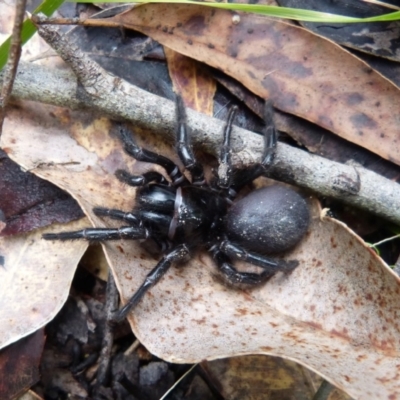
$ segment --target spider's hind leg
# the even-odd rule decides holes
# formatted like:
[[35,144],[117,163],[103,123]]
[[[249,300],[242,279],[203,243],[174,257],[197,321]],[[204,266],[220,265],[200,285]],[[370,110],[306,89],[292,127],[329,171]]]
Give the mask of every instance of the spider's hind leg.
[[[298,261],[294,260],[286,261],[280,260],[276,260],[266,256],[244,250],[243,248],[227,240],[223,240],[222,242],[214,246],[210,249],[217,264],[219,270],[227,281],[233,285],[241,284],[250,285],[258,285],[265,282],[278,272],[281,271],[287,273],[295,269],[298,265]],[[251,273],[238,271],[232,264],[231,260],[243,261],[263,269],[262,273]]]
[[224,253],[216,247],[211,250],[214,259],[220,272],[225,280],[230,284],[234,286],[243,285],[250,285],[254,286],[259,285],[265,282],[269,279],[275,274],[270,272],[272,271],[265,270],[260,273],[241,272],[236,269],[233,265],[230,258]]
[[279,259],[274,259],[270,257],[256,253],[245,250],[244,248],[227,240],[223,240],[218,247],[221,251],[229,257],[234,260],[241,260],[270,272],[272,275],[279,271],[286,272],[290,272],[296,268],[299,264],[297,260],[292,260],[286,261]]

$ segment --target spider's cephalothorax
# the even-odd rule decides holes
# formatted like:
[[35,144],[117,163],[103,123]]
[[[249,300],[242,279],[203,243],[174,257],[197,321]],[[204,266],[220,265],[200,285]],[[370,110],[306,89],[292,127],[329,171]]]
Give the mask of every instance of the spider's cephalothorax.
[[[177,97],[177,113],[178,125],[176,143],[177,152],[185,168],[190,172],[191,180],[187,179],[170,159],[139,147],[125,126],[119,125],[119,135],[126,152],[137,160],[157,164],[163,167],[169,177],[169,181],[160,173],[151,171],[137,177],[120,169],[115,175],[122,181],[138,188],[136,204],[131,212],[102,208],[94,208],[94,213],[99,216],[105,216],[125,222],[121,228],[90,228],[73,232],[50,233],[43,235],[44,239],[51,240],[84,239],[94,241],[152,239],[164,255],[126,305],[116,313],[114,320],[119,321],[125,318],[152,286],[157,283],[173,263],[186,261],[195,249],[202,248],[211,253],[220,271],[229,283],[254,285],[264,282],[278,271],[289,272],[299,264],[296,260],[287,261],[271,258],[268,254],[286,251],[298,243],[306,232],[309,222],[309,212],[305,200],[293,190],[277,185],[257,190],[238,201],[234,202],[237,193],[245,186],[264,173],[271,163],[275,155],[277,136],[272,119],[272,107],[268,104],[266,108],[266,128],[264,134],[265,141],[263,157],[259,163],[243,168],[236,168],[231,165],[230,139],[232,123],[236,108],[231,109],[223,136],[218,177],[212,182],[206,183],[202,167],[195,159],[188,136],[185,111],[182,100]],[[231,264],[235,260],[241,260],[261,268],[261,273],[240,272]]]

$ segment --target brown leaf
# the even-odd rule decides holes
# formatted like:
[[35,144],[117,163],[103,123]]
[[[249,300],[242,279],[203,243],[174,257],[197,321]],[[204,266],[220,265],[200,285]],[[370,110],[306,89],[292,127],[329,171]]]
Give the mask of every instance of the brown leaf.
[[216,90],[216,83],[198,62],[181,54],[167,48],[164,49],[167,60],[169,73],[171,77],[175,91],[181,95],[185,102],[186,106],[208,115],[213,115],[213,100]]
[[[231,400],[237,399],[246,400],[304,400],[317,398],[316,392],[323,381],[321,377],[290,360],[286,360],[279,357],[250,355],[211,361],[203,361],[200,365],[207,377],[215,386],[224,399]],[[352,400],[348,395],[336,388],[329,385],[330,395],[325,400]]]
[[[50,228],[45,228],[26,235],[17,235],[0,238],[0,271],[1,291],[0,302],[1,306],[0,317],[0,347],[3,347],[20,339],[35,331],[51,321],[60,310],[68,296],[71,282],[77,265],[87,246],[86,242],[75,242],[55,247],[49,242],[42,240],[41,236],[43,232],[62,229],[62,225],[55,225]],[[80,229],[88,224],[87,218],[68,225],[69,229]]]
[[[271,354],[294,360],[320,373],[331,382],[357,398],[383,398],[400,396],[400,385],[397,378],[400,368],[400,335],[399,331],[400,287],[399,279],[363,242],[343,225],[334,220],[320,216],[319,210],[314,205],[312,222],[309,233],[302,243],[285,257],[298,260],[301,265],[289,275],[278,274],[262,287],[252,290],[244,291],[227,288],[214,278],[215,267],[210,257],[202,252],[183,267],[172,268],[159,284],[152,288],[129,318],[137,337],[154,354],[164,359],[176,362],[192,362],[244,354]],[[115,222],[96,218],[90,209],[95,205],[130,210],[134,203],[134,189],[121,184],[113,175],[115,169],[123,167],[136,174],[151,169],[151,165],[136,162],[125,155],[119,142],[108,134],[109,124],[101,119],[82,120],[83,114],[71,112],[73,123],[69,126],[46,120],[46,112],[41,115],[43,126],[36,125],[25,116],[14,122],[21,112],[11,113],[4,126],[3,142],[10,150],[9,155],[41,176],[45,176],[69,191],[78,201],[96,226],[114,226]],[[145,275],[156,264],[159,257],[149,253],[137,242],[120,241],[104,243],[104,247],[123,300],[127,300],[143,281]],[[137,130],[134,137],[148,148],[170,156],[171,152],[163,142],[155,141],[148,133]],[[49,251],[65,253],[68,247],[83,242],[63,243],[47,243]],[[45,140],[49,151],[42,151],[42,146],[31,146]],[[46,268],[55,263],[44,254]],[[23,126],[18,130],[18,123],[31,124],[29,130]],[[57,108],[51,107],[52,112],[57,115]]]
[[398,89],[364,63],[334,43],[312,34],[304,29],[287,23],[250,14],[240,14],[239,23],[233,23],[231,11],[211,9],[206,7],[171,4],[146,4],[114,17],[113,21],[146,34],[175,51],[220,69],[241,82],[254,93],[264,98],[272,98],[275,106],[282,110],[302,117],[332,131],[346,139],[366,148],[393,162],[400,163],[400,148],[397,141],[400,132],[397,117],[400,106],[400,95]]
[[74,199],[65,192],[49,182],[45,181],[30,173],[22,170],[18,165],[8,158],[5,152],[0,149],[0,208],[3,212],[5,217],[5,227],[1,232],[1,236],[5,236],[27,232],[56,222],[63,223],[78,219],[83,217],[83,213]]
[[[245,356],[207,362],[202,362],[201,366],[212,382],[218,382],[219,391],[223,399],[260,400],[289,400],[293,399],[300,400],[305,400],[312,399],[315,392],[309,382],[304,379],[303,367],[292,361],[274,357],[258,356]],[[315,375],[317,388],[321,382],[321,378]]]
[[[400,58],[399,45],[400,23],[397,19],[393,21],[385,21],[372,23],[368,22],[363,22],[355,24],[337,23],[338,24],[315,22],[300,22],[303,26],[319,35],[327,37],[331,40],[346,46],[363,52],[390,59],[398,62]],[[387,7],[387,1],[385,5],[375,4],[369,1],[327,2],[304,0],[279,0],[280,6],[312,10],[341,15],[345,15],[349,17],[364,18],[383,15],[393,10]]]
[[27,390],[39,380],[39,366],[45,341],[44,329],[42,329],[16,343],[9,346],[0,353],[0,373],[2,378],[0,380],[0,398],[5,399],[13,399]]

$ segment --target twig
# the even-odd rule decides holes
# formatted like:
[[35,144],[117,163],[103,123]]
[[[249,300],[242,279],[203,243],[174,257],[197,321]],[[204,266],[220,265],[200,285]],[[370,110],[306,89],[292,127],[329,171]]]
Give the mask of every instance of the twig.
[[369,245],[370,248],[376,247],[380,245],[396,239],[400,237],[400,234],[398,234],[393,236],[382,240],[375,243]]
[[384,7],[389,8],[389,9],[400,10],[400,7],[396,6],[398,5],[387,3],[382,1],[376,0],[363,0],[364,2],[373,4]]
[[315,394],[313,398],[313,400],[328,400],[332,394],[332,393],[335,389],[335,387],[331,384],[325,380],[324,380],[318,390]]
[[[77,109],[86,108],[118,120],[126,119],[166,137],[173,138],[175,123],[175,108],[174,103],[140,89],[110,74],[93,61],[76,47],[69,44],[67,39],[61,36],[50,26],[41,26],[38,31],[64,59],[69,62],[76,75],[68,73],[50,70],[37,66],[24,64],[20,66],[12,94],[17,98],[38,101],[45,103]],[[392,222],[400,225],[400,185],[364,168],[344,165],[280,143],[278,147],[277,154],[268,175],[273,178],[299,186],[324,196],[337,199],[346,203],[366,210]],[[220,133],[225,123],[188,109],[187,116],[195,146],[200,146],[209,153],[217,154],[221,139]],[[255,162],[259,159],[263,143],[261,136],[235,126],[232,133],[232,141],[234,152],[233,162],[246,164]]]
[[165,400],[168,395],[178,386],[180,382],[188,376],[199,364],[197,363],[195,364],[194,364],[177,380],[164,394],[160,399],[161,400]]
[[124,351],[124,356],[127,356],[133,353],[139,347],[140,343],[140,341],[136,339],[128,349]]
[[113,314],[118,307],[118,293],[112,273],[109,271],[107,284],[105,310],[106,317],[104,333],[99,361],[99,366],[97,371],[96,382],[93,391],[95,393],[105,384],[109,369],[111,357],[111,352],[114,338],[113,327],[110,323]]
[[10,45],[9,56],[4,73],[4,81],[0,95],[0,135],[1,137],[3,122],[5,117],[7,104],[8,104],[17,70],[19,60],[21,53],[21,34],[25,13],[26,4],[27,0],[18,0],[16,4],[16,11]]

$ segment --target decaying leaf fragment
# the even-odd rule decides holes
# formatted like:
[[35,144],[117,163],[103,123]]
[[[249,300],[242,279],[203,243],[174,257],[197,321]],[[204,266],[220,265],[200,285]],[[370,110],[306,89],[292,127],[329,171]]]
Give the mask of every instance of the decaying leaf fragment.
[[[312,223],[305,239],[285,258],[298,260],[300,265],[289,275],[278,274],[266,284],[254,290],[234,290],[223,285],[214,275],[215,269],[213,262],[207,254],[199,253],[185,266],[175,267],[148,293],[130,317],[131,326],[139,340],[154,354],[169,361],[180,362],[192,362],[244,354],[271,354],[295,360],[319,373],[355,398],[384,398],[400,396],[400,384],[397,378],[400,368],[400,334],[398,325],[400,309],[400,282],[393,272],[357,237],[342,224],[322,216],[315,204],[312,209]],[[91,211],[92,206],[112,207],[130,211],[134,203],[134,189],[121,184],[114,176],[115,169],[125,168],[137,175],[154,167],[150,165],[136,162],[123,153],[120,143],[110,133],[110,123],[103,119],[85,117],[82,113],[62,110],[55,107],[39,109],[35,114],[23,113],[23,107],[29,112],[30,104],[23,104],[16,113],[11,112],[4,126],[2,145],[7,147],[12,158],[39,175],[59,185],[73,195],[96,226],[115,226],[115,222],[95,217]],[[114,273],[123,301],[127,300],[142,282],[147,272],[156,264],[160,256],[147,252],[138,242],[118,241],[104,243],[108,260]],[[170,146],[137,129],[134,136],[142,146],[172,157]],[[61,247],[59,242],[45,242],[54,253]],[[43,266],[50,268],[53,261],[43,253]],[[49,148],[57,151],[43,151],[43,146],[31,146],[44,141]]]
[[13,399],[18,398],[40,379],[39,367],[45,341],[45,334],[44,329],[40,329],[31,335],[18,342],[13,345],[9,346],[0,353],[0,372],[3,378],[0,384],[0,393],[3,399]]
[[[239,357],[210,361],[203,361],[200,365],[203,370],[210,380],[218,382],[217,388],[224,398],[230,400],[237,399],[250,400],[274,400],[278,399],[287,400],[291,399],[302,400],[307,400],[312,399],[315,394],[315,388],[320,387],[322,381],[321,377],[307,370],[293,361],[276,357],[268,357],[260,355],[249,355]],[[353,400],[336,387],[328,400]]]
[[174,91],[179,94],[184,98],[186,106],[203,113],[207,115],[213,115],[213,100],[216,90],[216,82],[201,66],[197,61],[178,53],[165,46],[164,50],[166,57],[169,73],[174,87]]

